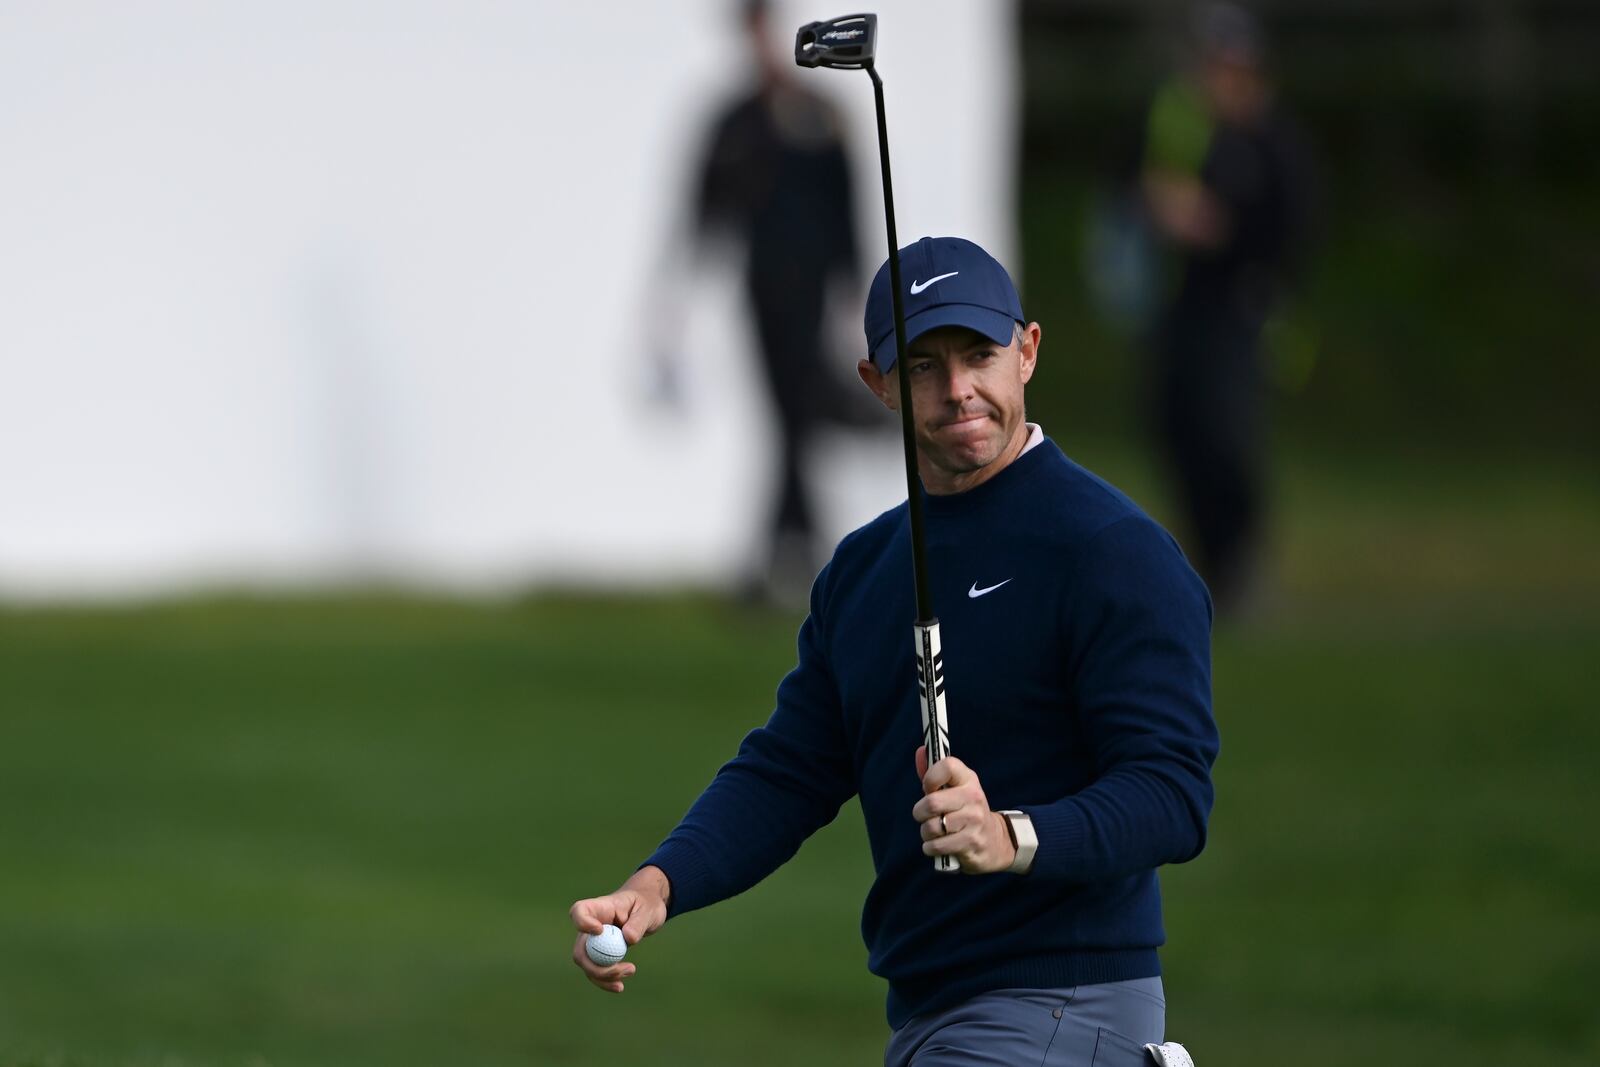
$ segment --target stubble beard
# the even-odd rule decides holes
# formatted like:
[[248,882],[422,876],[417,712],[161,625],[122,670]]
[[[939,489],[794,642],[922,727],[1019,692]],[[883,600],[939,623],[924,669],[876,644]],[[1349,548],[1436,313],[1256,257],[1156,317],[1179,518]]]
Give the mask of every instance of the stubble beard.
[[962,476],[980,471],[996,462],[1005,454],[1015,435],[1015,430],[1008,434],[999,420],[989,416],[993,430],[986,434],[981,445],[974,449],[954,447],[940,443],[935,432],[926,436],[921,443],[923,453],[933,467],[950,476]]

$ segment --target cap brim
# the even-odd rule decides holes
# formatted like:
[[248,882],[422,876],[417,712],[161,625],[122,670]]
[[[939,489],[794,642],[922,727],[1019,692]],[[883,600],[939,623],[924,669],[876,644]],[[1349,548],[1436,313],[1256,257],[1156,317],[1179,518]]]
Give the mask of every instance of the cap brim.
[[[1014,337],[1014,320],[1008,314],[985,307],[967,304],[946,304],[933,307],[912,316],[906,322],[907,346],[932,329],[948,326],[963,326],[974,330],[998,344],[1009,345]],[[893,330],[874,347],[871,358],[875,366],[885,374],[894,367],[897,357],[895,336]]]

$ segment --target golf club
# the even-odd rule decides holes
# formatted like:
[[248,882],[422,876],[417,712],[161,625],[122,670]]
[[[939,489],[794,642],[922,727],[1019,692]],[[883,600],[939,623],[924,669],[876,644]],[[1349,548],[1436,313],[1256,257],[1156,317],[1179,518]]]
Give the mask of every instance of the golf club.
[[[914,640],[924,741],[929,767],[950,753],[939,623],[932,607],[925,556],[923,508],[916,459],[911,387],[906,367],[906,335],[882,82],[874,67],[877,15],[863,12],[801,26],[796,38],[795,59],[801,67],[867,71],[874,88],[894,324],[916,602]],[[945,874],[960,870],[953,855],[934,857],[934,869]]]

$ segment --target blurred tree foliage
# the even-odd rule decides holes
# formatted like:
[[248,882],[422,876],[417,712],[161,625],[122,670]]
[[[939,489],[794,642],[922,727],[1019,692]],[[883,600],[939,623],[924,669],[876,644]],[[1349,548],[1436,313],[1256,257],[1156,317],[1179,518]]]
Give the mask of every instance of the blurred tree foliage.
[[[1600,452],[1593,407],[1600,390],[1600,67],[1600,5],[1584,2],[1395,0],[1385,3],[1279,2],[1254,4],[1269,34],[1272,71],[1317,156],[1322,185],[1320,243],[1300,292],[1267,332],[1280,436],[1316,447],[1338,442]],[[1025,307],[1047,327],[1045,372],[1029,395],[1042,418],[1089,433],[1137,433],[1141,416],[1138,331],[1117,324],[1091,296],[1090,222],[1136,142],[1152,92],[1178,61],[1189,6],[1161,0],[1027,0],[1021,5],[1023,66],[1022,279]]]

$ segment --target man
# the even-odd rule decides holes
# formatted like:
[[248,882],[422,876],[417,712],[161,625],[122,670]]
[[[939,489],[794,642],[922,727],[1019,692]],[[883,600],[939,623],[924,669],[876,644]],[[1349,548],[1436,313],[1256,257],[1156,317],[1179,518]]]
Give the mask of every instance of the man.
[[821,561],[815,541],[815,505],[803,471],[811,444],[827,425],[860,425],[864,408],[829,369],[824,327],[830,287],[859,285],[852,180],[841,115],[825,100],[798,81],[786,38],[782,50],[774,46],[767,0],[741,0],[741,20],[755,74],[754,85],[716,118],[695,185],[694,242],[697,246],[727,238],[743,252],[745,292],[755,328],[760,367],[776,416],[779,467],[767,524],[767,557],[747,584],[750,593],[782,604],[803,603],[807,586]]
[[1312,193],[1310,160],[1293,125],[1275,102],[1263,65],[1261,33],[1251,15],[1230,4],[1213,4],[1200,10],[1195,27],[1198,60],[1191,74],[1166,86],[1151,109],[1141,168],[1140,191],[1156,232],[1181,259],[1181,281],[1156,330],[1153,411],[1159,443],[1178,488],[1197,562],[1222,613],[1249,604],[1265,509],[1265,378],[1259,352],[1260,335],[1276,303],[1298,273],[1309,237]]
[[[1156,949],[1164,941],[1155,867],[1199,854],[1212,801],[1209,773],[1219,743],[1209,707],[1209,596],[1169,536],[1118,491],[1074,464],[1024,416],[1024,390],[1038,363],[1042,328],[1026,319],[1005,268],[975,244],[955,238],[923,239],[901,251],[918,466],[926,497],[928,566],[941,620],[954,756],[925,765],[910,635],[914,613],[907,508],[904,504],[845,537],[815,583],[794,669],[778,687],[776,710],[720,771],[677,828],[618,891],[573,904],[574,959],[596,986],[619,993],[634,964],[596,967],[584,955],[582,935],[616,923],[631,944],[659,929],[669,917],[738,894],[781,865],[854,794],[860,797],[876,872],[861,922],[872,971],[888,979],[889,1065],[1042,1062],[1114,1067],[1144,1063],[1143,1043],[1162,1041],[1164,1002]],[[862,380],[887,407],[899,405],[887,263],[869,290]],[[934,855],[956,856],[964,877],[933,872]]]

